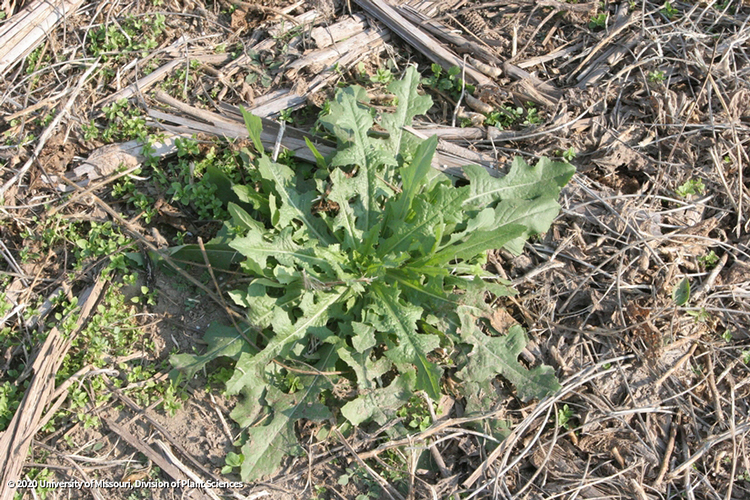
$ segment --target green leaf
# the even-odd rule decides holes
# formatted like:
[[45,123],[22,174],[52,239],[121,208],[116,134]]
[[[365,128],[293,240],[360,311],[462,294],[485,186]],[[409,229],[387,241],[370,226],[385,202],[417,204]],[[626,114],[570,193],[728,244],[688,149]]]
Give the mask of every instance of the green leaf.
[[216,186],[216,197],[221,200],[224,206],[231,202],[236,203],[240,203],[240,199],[233,190],[233,184],[230,178],[215,165],[213,163],[208,165],[203,178],[208,182]]
[[352,325],[353,331],[355,335],[352,339],[352,344],[357,352],[361,353],[375,346],[377,342],[375,335],[375,330],[372,326],[358,322],[353,322]]
[[262,126],[262,119],[248,111],[244,107],[240,106],[241,113],[242,113],[247,130],[257,152],[263,154],[265,151],[261,140]]
[[275,298],[269,295],[268,288],[259,280],[254,280],[245,291],[241,291],[235,290],[228,293],[236,304],[243,306],[247,309],[247,321],[256,329],[264,329],[270,326],[274,311],[278,307],[284,307],[297,302],[299,294],[289,293],[279,298]]
[[[209,244],[204,244],[205,254],[212,267],[227,270],[242,260],[242,256],[234,249],[228,245],[220,244]],[[201,264],[205,264],[204,253],[199,245],[191,244],[172,247],[167,250],[172,258],[177,261],[187,261]],[[159,256],[150,251],[150,256],[156,260],[160,260]]]
[[443,247],[428,261],[429,265],[437,265],[446,264],[452,260],[470,260],[478,256],[487,250],[494,249],[498,249],[502,247],[511,240],[521,237],[527,230],[525,226],[517,224],[507,224],[494,230],[486,231],[474,231],[467,235],[465,239],[455,244]]
[[552,368],[543,364],[529,371],[517,361],[518,356],[528,343],[528,339],[523,329],[517,325],[512,326],[506,335],[501,337],[492,337],[481,332],[474,324],[474,318],[464,313],[462,317],[462,339],[474,347],[468,357],[469,361],[456,375],[464,381],[479,383],[489,380],[500,374],[513,384],[516,388],[519,399],[525,402],[535,398],[542,398],[559,390],[560,386]]
[[225,458],[225,462],[228,466],[235,467],[239,467],[244,460],[244,456],[233,452],[228,452]]
[[395,165],[395,159],[376,147],[368,133],[374,122],[371,112],[359,103],[368,101],[366,91],[357,86],[339,90],[331,104],[331,114],[321,119],[322,123],[337,136],[339,143],[338,151],[331,162],[331,166],[345,166],[352,165],[358,168],[357,174],[350,179],[338,181],[348,184],[347,189],[358,195],[355,207],[355,214],[357,218],[357,226],[361,231],[366,232],[375,225],[380,211],[378,199],[388,195],[385,184],[378,178],[377,169],[383,165]]
[[494,225],[498,227],[508,224],[518,224],[526,226],[526,230],[518,237],[505,244],[505,248],[518,255],[522,252],[524,243],[529,237],[546,232],[559,213],[560,206],[554,199],[545,197],[532,200],[523,200],[515,199],[502,201],[496,206],[494,214],[495,218]]
[[288,166],[272,162],[267,157],[263,157],[258,160],[258,168],[263,178],[273,182],[282,204],[279,210],[279,221],[274,221],[274,225],[279,228],[286,228],[292,220],[298,220],[306,226],[311,236],[323,243],[334,243],[328,232],[325,223],[319,218],[312,215],[312,201],[316,196],[315,192],[307,191],[300,193],[293,182],[294,173]]
[[428,193],[424,196],[417,197],[414,201],[414,218],[394,219],[389,224],[390,236],[378,246],[378,256],[383,259],[392,254],[419,249],[419,255],[427,256],[434,252],[446,229],[446,224],[454,224],[461,221],[463,214],[461,207],[463,201],[468,194],[468,187],[456,188],[450,185],[438,184]]
[[417,91],[421,77],[414,66],[408,66],[403,79],[398,81],[394,81],[388,86],[388,90],[396,96],[398,104],[395,113],[384,113],[379,124],[389,132],[389,137],[386,141],[386,146],[393,156],[406,150],[405,146],[411,135],[404,130],[404,126],[411,125],[414,116],[426,113],[432,105],[432,99],[427,95],[419,95]]
[[431,169],[431,163],[437,144],[437,136],[432,136],[420,144],[415,151],[413,159],[409,165],[401,168],[402,191],[398,197],[392,205],[394,209],[388,213],[396,220],[405,220],[411,207],[413,199],[416,193],[422,186],[427,175]]
[[677,306],[682,306],[686,304],[689,300],[691,291],[690,288],[690,283],[687,277],[684,277],[680,282],[673,290],[672,295],[673,300]]
[[385,355],[397,365],[406,366],[413,365],[417,368],[416,384],[417,390],[425,390],[435,401],[440,399],[440,379],[443,371],[436,365],[428,360],[428,354],[439,346],[439,338],[434,335],[421,334],[417,332],[416,323],[421,317],[423,309],[410,304],[406,304],[399,300],[399,292],[397,288],[382,286],[379,282],[372,285],[373,296],[379,305],[377,309],[372,311],[376,328],[383,332],[392,332],[396,336],[398,343],[386,340],[389,348]]
[[170,356],[170,362],[174,369],[183,372],[187,380],[191,380],[196,373],[201,370],[208,363],[219,357],[228,357],[234,359],[238,359],[243,353],[250,354],[250,347],[236,329],[224,326],[217,323],[211,323],[207,329],[204,340],[208,345],[205,353],[201,355],[185,354],[174,354]]
[[414,388],[418,385],[415,379],[414,369],[403,371],[388,387],[373,390],[359,396],[354,400],[344,405],[341,410],[342,415],[355,426],[371,419],[383,426],[395,416],[396,410],[405,404],[413,394]]
[[262,404],[264,395],[267,389],[267,384],[262,385],[248,386],[243,387],[241,391],[241,400],[230,413],[230,417],[242,428],[250,427],[256,423],[260,414],[265,410],[269,409]]
[[327,170],[328,166],[325,159],[315,146],[306,135],[304,138],[307,146],[313,154],[316,160],[316,164],[319,169],[323,170]]
[[228,210],[233,219],[234,225],[246,229],[252,229],[260,234],[265,231],[265,227],[262,223],[257,221],[253,218],[243,209],[239,206],[233,203],[229,203]]
[[238,360],[234,375],[227,383],[227,393],[232,394],[238,394],[245,385],[265,385],[263,379],[263,372],[266,366],[277,356],[283,355],[289,352],[293,344],[302,339],[314,328],[324,326],[329,317],[329,311],[336,303],[345,301],[349,293],[347,288],[343,287],[330,293],[304,293],[300,307],[305,314],[292,324],[287,312],[279,308],[275,308],[271,322],[275,335],[269,341],[267,346],[260,352],[254,355],[243,353]]
[[287,455],[298,455],[302,453],[302,449],[298,443],[294,427],[297,420],[301,418],[316,421],[328,419],[331,415],[329,410],[316,400],[320,389],[312,388],[303,389],[292,394],[283,394],[278,389],[271,387],[266,395],[266,399],[271,405],[273,409],[273,417],[267,425],[252,427],[247,430],[248,440],[242,448],[244,458],[240,470],[243,481],[252,481],[273,475],[279,467],[282,459]]
[[339,212],[334,219],[331,230],[335,233],[343,229],[343,238],[338,238],[342,243],[343,250],[350,250],[359,248],[361,244],[363,231],[357,227],[357,218],[350,202],[351,199],[358,195],[358,190],[356,185],[358,181],[349,179],[343,171],[339,169],[335,169],[331,174],[332,187],[328,199],[338,204],[339,208]]
[[267,267],[269,258],[274,258],[278,263],[289,267],[300,266],[314,277],[317,273],[317,269],[322,269],[329,277],[337,279],[346,279],[347,276],[339,264],[341,258],[338,245],[331,245],[325,248],[317,246],[315,241],[308,242],[305,246],[295,243],[292,238],[292,228],[288,227],[274,237],[273,241],[268,241],[265,236],[257,231],[250,229],[245,237],[234,240],[230,246],[256,264],[256,269],[263,269]]
[[356,375],[358,384],[360,391],[370,390],[376,388],[374,381],[378,378],[383,376],[391,369],[392,365],[388,359],[382,358],[375,360],[372,357],[372,353],[369,349],[363,352],[356,352],[345,346],[338,349],[337,352],[338,356],[352,368]]
[[464,201],[464,205],[479,208],[492,206],[500,200],[513,199],[531,200],[541,197],[557,198],[562,188],[570,179],[575,172],[575,167],[566,162],[554,162],[545,157],[540,158],[535,166],[530,166],[520,157],[515,157],[508,174],[501,178],[494,178],[482,167],[475,165],[469,165],[463,168],[470,181],[471,195]]
[[253,209],[262,211],[265,215],[269,215],[268,204],[268,196],[258,192],[248,186],[236,184],[232,186],[232,190],[240,202],[248,206],[248,208],[251,204]]
[[356,86],[338,90],[334,100],[330,102],[330,114],[320,119],[321,123],[338,138],[340,146],[332,162],[334,166],[352,165],[367,166],[368,162],[368,151],[373,148],[367,134],[374,122],[372,115],[368,109],[361,102],[368,102],[367,93],[363,88]]

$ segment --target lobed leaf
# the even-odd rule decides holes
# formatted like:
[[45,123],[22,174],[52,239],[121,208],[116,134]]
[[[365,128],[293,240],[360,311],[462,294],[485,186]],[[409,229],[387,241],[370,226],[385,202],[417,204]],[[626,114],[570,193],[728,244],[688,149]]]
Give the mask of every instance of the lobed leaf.
[[349,293],[348,288],[342,288],[329,293],[315,292],[307,292],[303,295],[300,307],[304,314],[292,324],[288,312],[280,308],[275,308],[271,322],[274,331],[274,335],[262,351],[254,355],[243,353],[237,362],[235,372],[231,379],[227,383],[227,393],[232,394],[238,394],[245,385],[264,385],[263,374],[266,365],[272,362],[275,357],[288,353],[293,344],[305,337],[313,328],[325,325],[329,317],[329,311],[337,302],[345,301]]
[[347,181],[340,180],[348,184],[347,189],[356,194],[355,213],[357,220],[357,228],[366,233],[375,224],[381,210],[378,204],[378,199],[388,194],[385,184],[378,178],[377,169],[384,165],[395,165],[394,157],[376,148],[368,133],[374,122],[371,112],[360,103],[368,101],[366,93],[361,87],[354,86],[339,90],[331,104],[331,114],[321,119],[322,123],[337,136],[339,143],[338,152],[331,161],[331,166],[345,166],[352,165],[357,167],[357,174]]
[[310,242],[306,245],[299,245],[292,240],[292,228],[286,228],[269,241],[259,231],[249,230],[246,236],[236,239],[231,243],[231,247],[250,260],[261,270],[268,266],[268,259],[272,258],[282,265],[290,267],[298,266],[315,276],[318,268],[332,278],[341,279],[348,277],[339,264],[341,258],[337,245],[331,245],[325,248],[317,246],[317,242]]
[[476,165],[469,165],[464,168],[464,172],[470,180],[471,193],[464,202],[465,206],[480,208],[492,206],[500,200],[514,199],[531,200],[543,197],[557,199],[563,186],[570,180],[575,171],[575,167],[566,162],[554,162],[546,157],[541,157],[535,166],[530,166],[520,157],[515,157],[508,174],[500,178],[491,177],[484,168]]
[[262,154],[264,153],[264,148],[261,140],[262,126],[262,119],[248,111],[244,107],[240,106],[240,109],[247,129],[256,151]]
[[512,326],[504,337],[492,337],[481,332],[474,324],[473,317],[469,316],[464,313],[462,319],[462,339],[473,346],[468,362],[464,368],[457,373],[458,377],[465,381],[479,383],[492,379],[498,374],[503,376],[515,386],[519,398],[524,402],[534,398],[542,398],[556,392],[560,387],[552,368],[544,365],[529,370],[518,362],[518,356],[528,343],[528,339],[523,329],[517,325]]
[[402,406],[412,396],[415,386],[418,386],[413,369],[404,371],[387,387],[373,390],[359,396],[342,407],[341,411],[343,416],[355,426],[371,419],[381,425],[385,425],[395,414],[396,410]]
[[418,250],[416,257],[432,255],[440,242],[448,224],[454,224],[462,219],[462,203],[468,193],[468,187],[456,188],[450,185],[438,184],[431,192],[415,199],[413,204],[414,216],[410,218],[394,219],[389,225],[390,236],[380,243],[377,251],[379,258],[385,258],[391,254],[408,251]]
[[439,338],[434,335],[421,334],[417,332],[416,323],[421,317],[423,310],[419,307],[410,304],[406,304],[399,300],[399,290],[395,287],[385,287],[378,283],[372,286],[373,297],[380,307],[372,310],[376,329],[384,333],[393,333],[397,339],[397,343],[390,341],[386,338],[386,342],[389,346],[386,356],[398,366],[416,366],[416,386],[418,390],[424,390],[435,400],[440,399],[440,380],[443,370],[428,360],[428,354],[439,346]]
[[391,205],[393,209],[388,211],[388,215],[394,219],[399,221],[403,221],[407,219],[415,195],[422,186],[431,168],[431,163],[437,144],[437,137],[433,136],[420,144],[415,150],[414,157],[409,165],[401,168],[402,191],[398,197]]
[[236,329],[212,322],[207,329],[203,339],[208,345],[205,353],[200,355],[186,354],[174,354],[170,356],[170,362],[175,370],[183,372],[189,381],[196,373],[204,368],[206,364],[220,357],[238,358],[243,354],[251,354],[251,348]]
[[325,223],[319,218],[312,215],[312,201],[317,195],[311,191],[299,192],[293,181],[294,173],[288,166],[272,162],[268,157],[264,156],[258,160],[258,168],[263,178],[272,181],[282,203],[278,210],[278,220],[273,222],[277,228],[287,228],[292,220],[297,220],[303,223],[310,235],[322,243],[330,244],[335,242],[328,233]]
[[394,113],[387,113],[382,116],[380,123],[389,133],[389,138],[385,141],[387,149],[394,156],[407,150],[407,144],[412,135],[405,132],[404,126],[411,125],[414,116],[426,113],[432,105],[432,99],[427,95],[420,95],[417,91],[421,78],[414,66],[409,66],[406,71],[402,80],[394,81],[388,85],[388,90],[395,95],[398,105]]
[[243,481],[251,481],[272,475],[279,467],[284,456],[292,454],[300,454],[302,450],[298,443],[295,431],[295,422],[301,418],[316,421],[328,419],[331,415],[329,410],[317,401],[318,390],[304,389],[291,394],[281,393],[278,389],[271,387],[265,396],[267,401],[273,409],[273,417],[267,425],[252,427],[247,430],[248,440],[242,448],[244,459],[240,470]]
[[527,227],[519,224],[506,224],[494,230],[480,231],[474,231],[470,233],[461,241],[457,243],[443,247],[428,260],[428,265],[437,265],[446,264],[453,260],[470,260],[478,256],[487,250],[500,248],[509,242],[520,237],[527,231]]

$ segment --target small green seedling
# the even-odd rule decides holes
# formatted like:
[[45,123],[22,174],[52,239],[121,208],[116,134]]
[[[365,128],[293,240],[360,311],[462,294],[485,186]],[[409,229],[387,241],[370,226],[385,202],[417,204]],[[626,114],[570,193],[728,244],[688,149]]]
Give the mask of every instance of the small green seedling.
[[679,12],[672,4],[670,1],[666,1],[662,7],[661,12],[667,19],[672,20]]
[[719,256],[712,250],[707,254],[698,258],[699,264],[704,268],[708,270],[716,266],[719,261]]
[[701,308],[696,310],[690,310],[686,311],[686,314],[693,317],[696,323],[706,323],[711,317],[709,312],[705,308]]
[[[460,76],[462,69],[456,66],[451,67],[445,75],[443,73],[443,68],[434,62],[431,66],[432,73],[434,74],[430,77],[422,79],[422,85],[440,91],[447,92],[455,101],[460,96],[464,83]],[[466,92],[473,93],[475,89],[474,85],[465,84]]]
[[387,68],[378,68],[375,74],[369,78],[372,83],[379,83],[385,85],[389,84],[393,79],[393,73]]
[[7,380],[0,387],[0,432],[6,429],[17,409],[23,396],[23,391],[19,392],[18,387]]
[[225,475],[232,473],[235,468],[240,468],[244,460],[244,455],[232,452],[228,452],[225,458],[225,466],[221,468],[221,473]]
[[484,124],[494,126],[500,129],[511,127],[519,121],[523,117],[524,111],[523,107],[517,107],[503,106],[488,114]]
[[691,195],[699,195],[703,193],[705,189],[705,186],[700,178],[695,178],[687,181],[683,184],[677,188],[676,193],[681,197],[686,198]]
[[655,70],[648,73],[647,77],[649,82],[654,83],[656,84],[661,83],[665,80],[665,75],[664,71]]
[[527,103],[528,108],[526,112],[526,117],[523,123],[524,125],[531,126],[540,124],[543,121],[539,115],[537,108],[530,103]]
[[156,304],[156,291],[152,291],[146,286],[140,286],[141,295],[130,298],[133,303],[152,306]]
[[603,12],[591,17],[589,24],[589,29],[596,30],[605,28],[607,23],[608,15],[606,12]]
[[562,427],[567,430],[570,428],[569,425],[570,421],[574,415],[573,411],[568,404],[564,404],[563,408],[557,410],[557,418],[558,424]]
[[688,301],[690,297],[690,282],[686,276],[673,290],[672,294],[672,298],[676,306],[681,306],[685,305]]
[[576,158],[577,153],[576,149],[572,146],[562,153],[562,157],[567,161],[570,162],[574,159]]

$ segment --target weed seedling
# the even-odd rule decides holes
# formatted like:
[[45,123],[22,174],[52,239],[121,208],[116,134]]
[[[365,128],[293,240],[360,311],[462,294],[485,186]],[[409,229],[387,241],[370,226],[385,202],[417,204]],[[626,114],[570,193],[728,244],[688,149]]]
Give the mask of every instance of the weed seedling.
[[[497,393],[493,383],[500,374],[513,385],[519,399],[526,401],[553,393],[560,388],[551,366],[524,367],[517,359],[529,339],[521,326],[514,326],[503,336],[477,321],[490,314],[485,297],[513,293],[507,284],[489,280],[484,267],[488,250],[502,248],[519,255],[528,237],[545,232],[559,212],[557,197],[576,169],[568,163],[541,158],[535,167],[516,157],[505,177],[495,178],[481,166],[464,166],[468,183],[461,185],[431,169],[437,142],[436,136],[422,142],[404,131],[416,115],[426,113],[432,106],[431,98],[418,92],[420,77],[412,66],[401,81],[392,81],[387,88],[396,98],[397,110],[376,115],[367,104],[366,90],[356,86],[339,90],[321,124],[337,141],[337,152],[328,160],[309,142],[317,167],[297,162],[294,168],[268,157],[261,142],[261,119],[245,112],[257,176],[253,183],[230,187],[245,205],[227,203],[235,233],[227,246],[244,258],[240,269],[254,279],[229,294],[234,302],[247,309],[248,332],[259,344],[251,345],[233,328],[213,324],[204,335],[208,348],[206,355],[181,354],[170,357],[171,364],[189,381],[213,359],[225,356],[234,361],[234,371],[226,384],[227,394],[245,396],[232,415],[247,433],[240,473],[244,481],[273,474],[285,455],[302,453],[297,441],[297,420],[326,421],[338,414],[353,427],[370,420],[380,426],[401,414],[406,424],[398,424],[392,435],[403,435],[430,426],[429,408],[411,398],[421,390],[433,401],[441,400],[445,378],[458,379],[467,402],[467,413],[489,411],[486,395]],[[457,67],[444,78],[438,67],[434,67],[432,84],[460,90]],[[316,373],[339,371],[350,390],[339,391],[332,380]],[[388,134],[370,134],[375,124]]]
[[165,16],[159,13],[145,17],[129,16],[114,23],[102,26],[90,33],[88,48],[94,58],[101,56],[104,62],[110,61],[119,62],[124,60],[133,53],[138,53],[142,58],[151,50],[158,46],[159,40],[165,29]]
[[705,186],[700,178],[695,178],[687,181],[683,184],[677,188],[676,192],[680,197],[685,198],[691,195],[699,195],[703,193],[705,189]]
[[[140,109],[132,105],[125,99],[121,99],[103,108],[104,115],[108,122],[107,126],[101,133],[102,140],[106,142],[125,141],[131,140],[137,138],[145,142],[148,138],[148,131],[146,125],[145,117]],[[84,134],[88,133],[91,137],[100,135],[95,130],[94,123],[90,122],[89,126],[84,129]]]
[[512,126],[518,122],[524,113],[524,109],[521,107],[514,107],[504,106],[488,114],[484,124],[496,127],[500,129],[504,129]]
[[603,12],[591,17],[589,24],[589,29],[595,30],[604,29],[606,26],[608,15],[606,12]]
[[701,266],[707,270],[709,270],[716,266],[719,260],[719,256],[712,250],[707,254],[698,258],[698,261]]
[[[451,67],[445,75],[443,73],[443,68],[434,62],[431,66],[433,76],[422,79],[422,85],[440,91],[448,93],[454,101],[458,99],[464,85],[463,80],[460,78],[461,70],[458,66]],[[475,89],[473,85],[467,84],[465,86],[467,92],[473,93]]]
[[20,403],[23,394],[19,392],[18,387],[7,380],[0,387],[0,432],[4,431],[7,427]]
[[130,298],[132,303],[146,305],[152,306],[156,304],[156,291],[152,291],[146,286],[140,286],[141,295]]
[[670,1],[666,1],[662,7],[661,12],[667,19],[672,20],[679,12],[672,4]]
[[232,452],[228,452],[225,458],[225,466],[221,468],[221,473],[225,475],[231,474],[235,468],[240,468],[244,460],[244,455]]
[[423,398],[415,396],[410,399],[408,403],[398,410],[396,414],[404,420],[408,428],[409,428],[415,431],[425,431],[431,424],[431,416]]
[[557,420],[559,425],[564,429],[569,430],[569,425],[570,421],[574,415],[573,411],[568,404],[564,404],[563,408],[558,409],[557,414]]
[[393,73],[389,69],[385,68],[378,68],[375,75],[370,76],[370,81],[373,83],[378,83],[383,85],[387,85],[393,81]]
[[662,71],[655,70],[657,71],[652,71],[648,73],[647,77],[649,82],[657,84],[662,83],[665,79],[665,73]]
[[177,411],[182,408],[182,404],[180,396],[175,392],[177,391],[176,386],[171,382],[164,391],[163,398],[163,406],[168,415],[174,416]]
[[527,103],[528,108],[526,112],[526,117],[523,123],[524,125],[531,126],[540,124],[542,121],[539,115],[536,107],[534,107],[532,103]]
[[693,317],[696,323],[706,323],[711,317],[709,312],[705,308],[701,308],[697,310],[689,310],[685,313]]

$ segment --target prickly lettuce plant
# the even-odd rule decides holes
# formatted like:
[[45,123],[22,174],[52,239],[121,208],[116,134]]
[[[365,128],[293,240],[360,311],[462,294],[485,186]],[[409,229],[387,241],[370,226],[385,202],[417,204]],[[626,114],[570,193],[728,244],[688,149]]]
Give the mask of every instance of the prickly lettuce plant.
[[[294,171],[262,154],[257,163],[270,216],[267,220],[256,219],[238,205],[229,204],[235,228],[242,233],[229,245],[245,258],[241,268],[254,278],[247,287],[230,293],[234,302],[247,308],[248,342],[233,329],[216,326],[207,333],[208,352],[202,356],[174,355],[173,364],[190,376],[216,356],[227,356],[236,360],[234,375],[227,381],[227,393],[245,396],[231,416],[248,429],[241,472],[245,481],[273,473],[284,455],[299,451],[293,426],[298,419],[320,420],[342,417],[355,425],[371,420],[383,425],[417,391],[424,391],[434,400],[441,398],[448,374],[461,388],[469,407],[478,409],[495,393],[491,383],[499,375],[513,384],[521,400],[544,397],[560,387],[550,367],[525,368],[516,358],[528,340],[520,326],[503,336],[476,320],[487,315],[486,296],[513,293],[507,286],[489,280],[482,268],[488,250],[504,247],[518,253],[527,237],[547,230],[560,208],[555,199],[574,172],[572,165],[542,159],[533,168],[517,157],[506,177],[494,178],[482,167],[466,166],[468,184],[460,187],[431,168],[437,142],[434,137],[421,143],[404,130],[415,115],[427,112],[432,100],[417,93],[419,74],[411,67],[403,79],[388,86],[397,99],[397,111],[377,117],[367,105],[367,93],[357,86],[339,90],[324,125],[338,140],[335,156],[326,160],[315,151],[320,171],[312,180],[300,180]],[[247,129],[261,152],[259,119],[246,114]],[[372,134],[375,123],[388,134]]]

